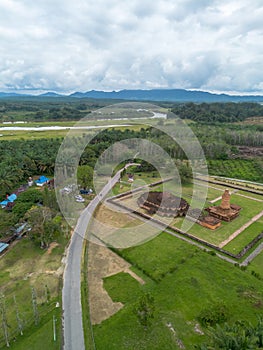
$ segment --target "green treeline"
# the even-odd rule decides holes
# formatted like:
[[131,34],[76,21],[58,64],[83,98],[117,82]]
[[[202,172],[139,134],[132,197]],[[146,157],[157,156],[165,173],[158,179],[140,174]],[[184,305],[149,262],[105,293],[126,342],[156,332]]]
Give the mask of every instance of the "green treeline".
[[[217,123],[226,122],[230,123],[235,122],[242,121],[250,117],[263,116],[263,105],[256,103],[249,103],[245,102],[241,103],[233,103],[202,103],[201,104],[189,103],[177,104],[172,107],[171,111],[178,117],[182,119],[188,119],[200,122],[208,122]],[[171,113],[170,117],[173,118],[174,117]]]
[[[213,175],[219,175],[231,177],[239,177],[243,179],[255,181],[263,181],[262,174],[263,163],[261,158],[243,159],[239,152],[238,146],[242,145],[251,146],[262,146],[263,142],[262,131],[254,131],[253,126],[246,128],[239,126],[235,126],[235,128],[230,128],[226,125],[219,126],[192,124],[191,127],[198,138],[207,159],[209,169]],[[3,195],[25,180],[30,176],[44,174],[49,175],[53,175],[58,150],[62,142],[62,138],[51,138],[49,139],[26,140],[0,141],[0,195]],[[184,160],[186,157],[179,145],[171,140],[171,138],[157,129],[150,127],[148,128],[142,128],[138,131],[128,129],[124,130],[114,129],[105,130],[98,134],[88,145],[81,156],[80,161],[80,165],[87,165],[94,167],[98,158],[105,150],[118,141],[129,139],[147,139],[158,144],[163,149],[167,152],[172,159]],[[118,151],[109,153],[105,162],[115,162],[118,158]],[[73,138],[72,144],[76,147],[84,142],[85,134],[81,136]]]
[[[59,98],[35,97],[28,98],[24,97],[19,99],[15,98],[4,99],[0,99],[0,122],[24,120],[25,121],[43,121],[66,120],[78,120],[88,114],[92,111],[106,106],[118,102],[113,100],[105,100],[69,98],[57,97]],[[169,108],[173,112],[168,115],[168,118],[173,118],[176,116],[182,119],[188,119],[204,123],[231,123],[241,121],[251,117],[258,117],[263,116],[263,105],[251,102],[244,102],[236,103],[232,102],[226,103],[173,103],[163,102],[161,105],[165,108]],[[259,126],[260,130],[263,131],[263,126]],[[115,116],[109,116],[111,118]]]
[[25,98],[23,99],[8,99],[0,100],[0,122],[11,121],[45,121],[68,120],[78,120],[84,117],[93,110],[105,106],[105,103],[101,101],[83,100],[66,98],[68,99],[60,98],[42,98],[29,99]]

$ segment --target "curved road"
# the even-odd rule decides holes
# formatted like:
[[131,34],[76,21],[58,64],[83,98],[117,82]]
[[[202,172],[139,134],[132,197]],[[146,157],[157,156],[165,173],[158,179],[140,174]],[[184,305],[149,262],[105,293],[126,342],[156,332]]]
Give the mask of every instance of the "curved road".
[[62,292],[63,323],[64,350],[84,350],[85,348],[83,327],[82,318],[81,291],[81,260],[84,237],[90,220],[97,206],[100,202],[120,179],[122,171],[128,167],[136,164],[130,163],[117,172],[114,177],[109,180],[109,181],[101,191],[89,204],[83,211],[80,216],[71,239],[68,251],[67,261],[64,273],[64,280]]

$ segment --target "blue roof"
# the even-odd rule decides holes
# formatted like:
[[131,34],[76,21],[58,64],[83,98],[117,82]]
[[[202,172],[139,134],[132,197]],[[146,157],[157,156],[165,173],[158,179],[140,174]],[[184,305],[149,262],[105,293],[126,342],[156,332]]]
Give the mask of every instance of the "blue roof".
[[12,194],[9,196],[8,196],[7,200],[8,198],[8,201],[12,202],[17,199],[16,193],[15,195],[14,193]]
[[12,193],[14,194],[9,195],[6,200],[5,200],[1,202],[0,203],[1,206],[4,207],[10,202],[14,202],[17,198],[16,194]]
[[42,177],[41,175],[37,181],[36,179],[36,183],[44,183],[50,180],[46,177],[42,175]]
[[10,245],[9,244],[0,242],[0,254],[2,252],[6,249],[8,249],[6,248]]

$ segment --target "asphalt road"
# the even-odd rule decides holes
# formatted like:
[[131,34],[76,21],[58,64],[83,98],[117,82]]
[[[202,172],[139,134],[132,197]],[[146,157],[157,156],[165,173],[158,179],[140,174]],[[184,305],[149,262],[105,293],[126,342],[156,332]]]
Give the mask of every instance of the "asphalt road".
[[[105,186],[101,191],[90,203],[84,210],[80,216],[71,239],[68,251],[67,261],[64,273],[64,282],[62,292],[63,324],[64,350],[85,350],[84,340],[84,336],[82,318],[81,293],[81,258],[83,243],[87,228],[95,209],[100,202],[120,179],[120,175],[123,169],[121,169],[116,174]],[[132,165],[133,164],[127,164],[125,168]]]

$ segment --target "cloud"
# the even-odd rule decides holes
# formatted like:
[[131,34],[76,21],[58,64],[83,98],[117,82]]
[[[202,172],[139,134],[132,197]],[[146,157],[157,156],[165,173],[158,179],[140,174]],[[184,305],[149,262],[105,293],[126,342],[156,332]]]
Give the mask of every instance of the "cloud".
[[0,72],[0,90],[30,89],[67,91],[96,89],[107,90],[129,88],[175,87],[231,91],[258,91],[263,93],[262,26],[263,5],[261,1],[211,0],[200,1],[190,0],[146,0],[142,1],[136,0],[125,1],[115,0],[109,2],[105,0],[76,0],[72,2],[68,0],[41,0],[37,1],[27,0],[2,0],[0,4],[0,33],[1,41]]

